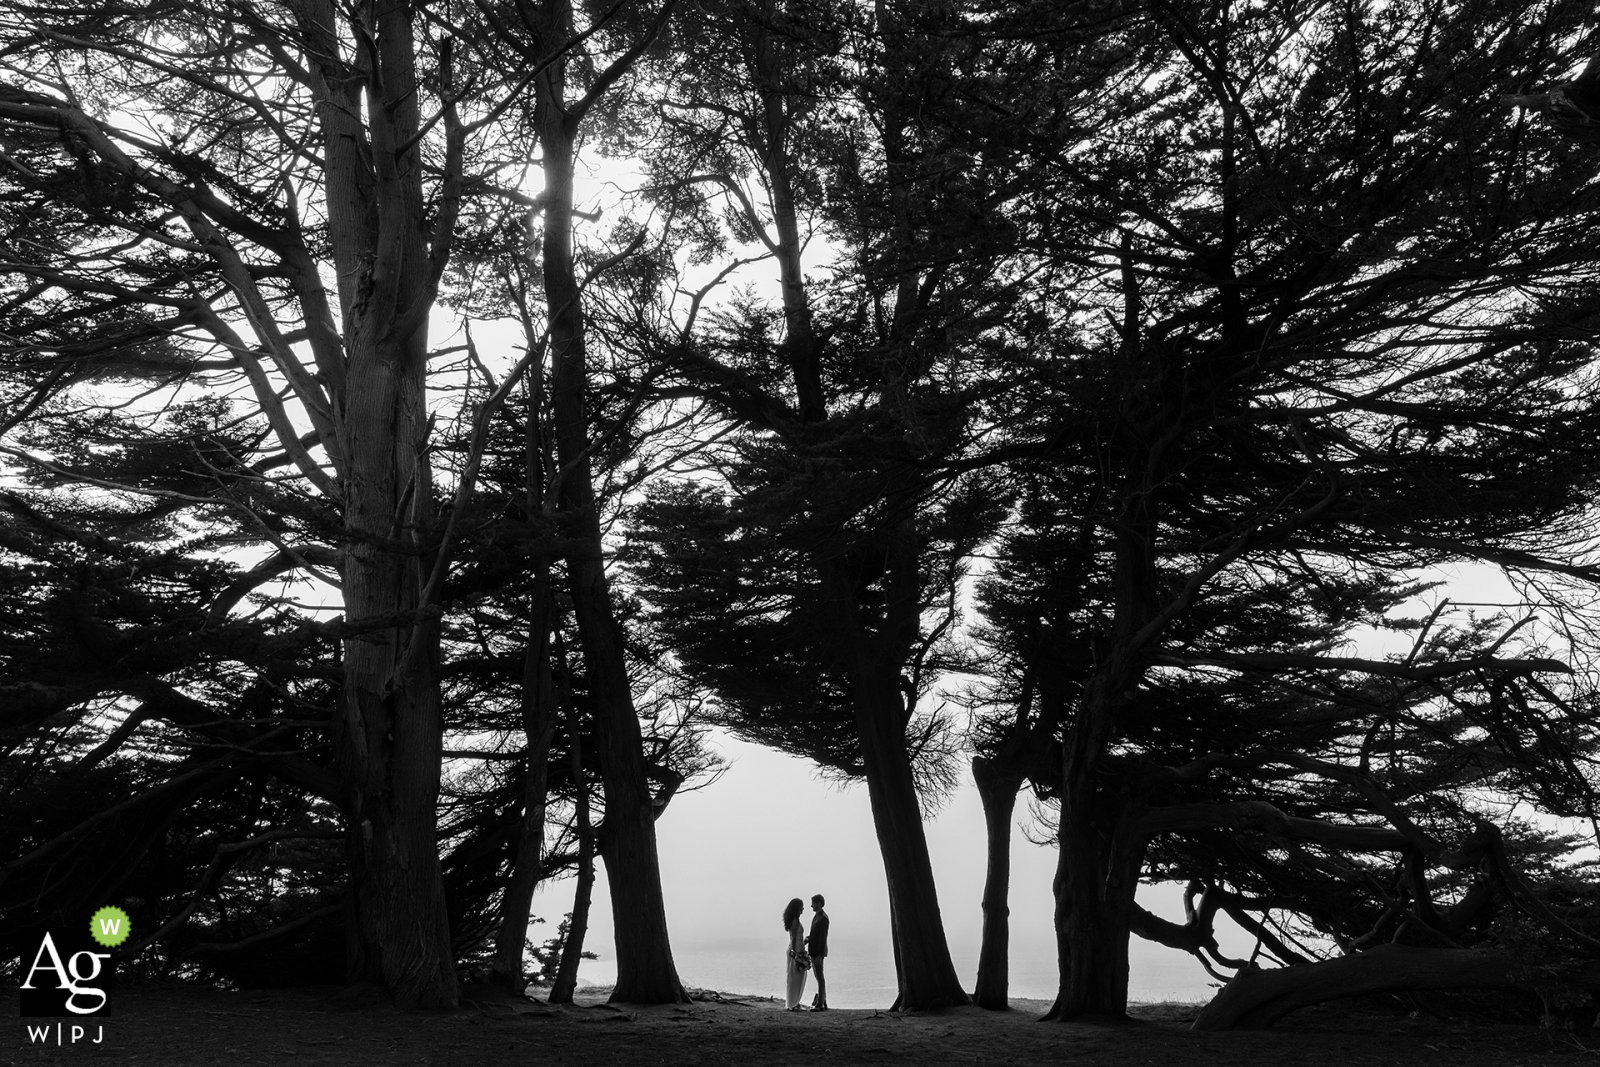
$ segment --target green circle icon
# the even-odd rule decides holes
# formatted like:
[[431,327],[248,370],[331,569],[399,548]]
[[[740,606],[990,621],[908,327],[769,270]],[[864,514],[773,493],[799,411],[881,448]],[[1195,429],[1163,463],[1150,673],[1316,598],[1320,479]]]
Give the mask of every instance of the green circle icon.
[[97,910],[90,919],[91,937],[101,945],[107,947],[115,947],[126,941],[131,933],[131,920],[125,911],[115,906],[106,906]]

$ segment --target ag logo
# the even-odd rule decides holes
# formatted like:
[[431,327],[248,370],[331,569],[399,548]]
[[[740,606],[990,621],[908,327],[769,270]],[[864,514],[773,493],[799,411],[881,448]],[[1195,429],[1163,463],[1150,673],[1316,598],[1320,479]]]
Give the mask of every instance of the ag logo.
[[[31,959],[25,956],[21,961],[20,1014],[25,1017],[78,1017],[107,1015],[108,997],[101,984],[111,976],[108,964],[111,954],[92,942],[89,927],[79,932],[45,931],[35,944]],[[126,939],[128,929],[127,916],[121,914],[120,938],[114,944]]]

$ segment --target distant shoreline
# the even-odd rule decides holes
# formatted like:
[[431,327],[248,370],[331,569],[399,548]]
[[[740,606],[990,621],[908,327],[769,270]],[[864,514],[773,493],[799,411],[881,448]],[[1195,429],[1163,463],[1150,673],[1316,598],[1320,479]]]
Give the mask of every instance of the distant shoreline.
[[[694,1002],[731,1004],[755,1007],[777,1006],[783,999],[772,995],[690,987],[686,991]],[[1197,1012],[1207,1002],[1203,999],[1191,1000],[1170,999],[1142,1001],[1130,1000],[1128,1009],[1133,1017],[1166,1018],[1186,1012]],[[579,1006],[593,1006],[605,1003],[615,986],[608,984],[580,984],[574,993],[574,1002]],[[1050,999],[1014,997],[1009,1000],[1009,1011],[1044,1015],[1053,1004]],[[550,985],[530,985],[527,991],[528,998],[543,1003],[551,989]],[[834,1008],[843,1011],[888,1012],[888,1005],[870,1007]]]

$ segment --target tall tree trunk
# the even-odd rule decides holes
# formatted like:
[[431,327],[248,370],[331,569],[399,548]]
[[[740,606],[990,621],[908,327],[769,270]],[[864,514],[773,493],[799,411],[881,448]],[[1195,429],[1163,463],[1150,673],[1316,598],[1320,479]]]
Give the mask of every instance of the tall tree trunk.
[[[437,622],[426,614],[407,625],[379,624],[344,641],[339,747],[339,765],[350,862],[352,977],[383,982],[402,1006],[450,1007],[457,997],[436,830],[442,720],[437,665]],[[351,408],[347,452],[351,476],[346,479],[346,527],[350,540],[341,574],[348,623],[360,632],[370,620],[389,620],[416,614],[419,560],[388,549],[396,526],[412,534],[425,527],[430,493],[426,463],[415,447],[422,435],[421,373],[398,375],[390,360],[351,360]],[[400,433],[366,435],[361,427],[399,422]]]
[[[521,992],[523,964],[531,902],[541,878],[549,775],[548,758],[557,723],[558,709],[552,667],[551,631],[556,621],[551,556],[540,551],[533,561],[534,586],[529,608],[529,627],[522,679],[523,714],[525,737],[524,810],[512,872],[505,893],[490,980]],[[545,374],[537,367],[531,372],[524,437],[524,509],[530,520],[535,516],[549,517],[555,503],[547,498],[548,474],[554,469],[553,444],[545,430]],[[531,344],[532,324],[525,324]]]
[[575,816],[579,848],[577,882],[573,907],[557,975],[549,999],[551,1004],[572,1002],[586,938],[595,872],[594,834],[590,823],[588,791],[584,781],[583,763],[577,717],[569,699],[568,713],[571,735],[571,761],[576,793]]
[[[833,650],[848,673],[866,780],[890,897],[899,991],[895,1006],[916,1011],[968,1003],[948,951],[905,735],[909,712],[902,695],[901,676],[918,636],[920,620],[919,537],[914,520],[903,519],[886,530],[891,576],[881,621],[864,609],[853,579],[831,545],[812,560],[838,623]],[[782,351],[792,378],[800,421],[814,426],[827,420],[827,396],[821,376],[825,341],[816,333],[801,265],[802,244],[792,147],[796,106],[793,74],[781,51],[789,42],[772,28],[772,7],[747,26],[751,82],[759,89],[761,112],[752,118],[749,146],[760,159],[777,237],[772,245],[779,268],[785,323]],[[886,406],[901,406],[897,371]],[[896,236],[903,249],[909,245],[909,229],[897,224]],[[915,292],[915,280],[909,275],[900,279],[900,292]],[[828,488],[822,483],[815,505],[826,509]],[[904,205],[897,202],[897,220],[904,216]]]
[[[661,1004],[687,1001],[672,958],[659,870],[652,798],[646,777],[641,734],[625,664],[623,637],[611,603],[604,565],[604,547],[593,484],[586,413],[587,365],[579,286],[573,261],[571,232],[575,125],[565,111],[563,62],[557,61],[538,79],[541,141],[545,182],[543,266],[554,377],[553,399],[557,457],[563,472],[558,496],[569,536],[584,546],[566,558],[567,575],[594,712],[606,806],[597,844],[607,871],[614,916],[618,977],[612,1000]],[[570,8],[560,3],[551,5],[548,42],[571,38]]]
[[536,565],[533,601],[530,607],[529,644],[526,650],[522,686],[525,739],[524,770],[524,809],[512,872],[505,891],[490,980],[520,992],[529,916],[533,896],[541,879],[549,776],[548,757],[556,726],[556,702],[550,662],[551,648],[549,639],[553,613],[550,561],[542,557]]
[[[757,83],[762,86],[760,119],[762,135],[751,145],[761,160],[770,196],[770,206],[777,235],[776,249],[785,319],[783,351],[794,383],[800,419],[807,423],[825,420],[827,413],[820,366],[821,348],[815,333],[801,261],[803,247],[796,207],[790,150],[793,100],[784,86],[789,74],[775,54],[779,36],[760,18],[751,21],[750,53]],[[770,5],[764,16],[771,18]]]
[[982,902],[983,925],[978,967],[973,999],[981,1007],[996,1010],[1008,1009],[1009,903],[1010,852],[1014,806],[1022,778],[1004,772],[995,760],[978,756],[972,760],[973,776],[984,812],[986,831],[986,874]]
[[[341,570],[346,621],[354,633],[343,642],[343,683],[338,730],[340,776],[350,862],[352,976],[383,982],[402,1006],[454,1007],[458,996],[437,844],[436,815],[442,727],[437,619],[422,599],[435,562],[425,389],[428,307],[432,298],[420,155],[412,142],[419,125],[409,5],[393,4],[376,17],[375,75],[370,86],[370,164],[344,127],[356,118],[325,99],[330,232],[340,266],[340,292],[345,321],[346,388],[338,427],[346,545]],[[332,4],[322,3],[309,19],[322,34],[335,24]]]
[[1106,754],[1125,716],[1135,711],[1157,608],[1158,489],[1172,438],[1159,402],[1162,369],[1156,353],[1142,345],[1142,304],[1130,235],[1122,239],[1123,318],[1119,356],[1122,396],[1110,439],[1118,473],[1112,632],[1074,710],[1063,746],[1058,870],[1055,883],[1060,988],[1049,1018],[1119,1020],[1126,1017],[1129,937],[1145,845],[1140,828],[1145,798],[1144,780],[1108,765]]
[[906,714],[897,670],[857,666],[850,679],[871,807],[891,902],[900,990],[897,1005],[904,1010],[930,1010],[968,1003],[948,950],[922,816],[905,739]]
[[869,625],[853,577],[839,558],[822,556],[814,560],[834,623],[834,652],[847,672],[865,776],[893,914],[899,989],[897,1005],[905,1010],[931,1010],[969,1002],[950,957],[906,739],[910,710],[902,688],[902,672],[919,629],[918,569],[914,522],[899,522],[892,533],[883,588],[882,617]]

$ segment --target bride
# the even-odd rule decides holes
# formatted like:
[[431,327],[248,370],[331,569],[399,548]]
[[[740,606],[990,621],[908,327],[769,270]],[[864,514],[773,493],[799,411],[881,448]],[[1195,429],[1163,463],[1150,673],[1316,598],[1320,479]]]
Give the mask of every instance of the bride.
[[795,898],[790,901],[783,914],[784,928],[789,938],[786,959],[786,1008],[790,1011],[805,1011],[800,1003],[811,961],[804,948],[803,923],[799,920],[805,906],[800,898]]

